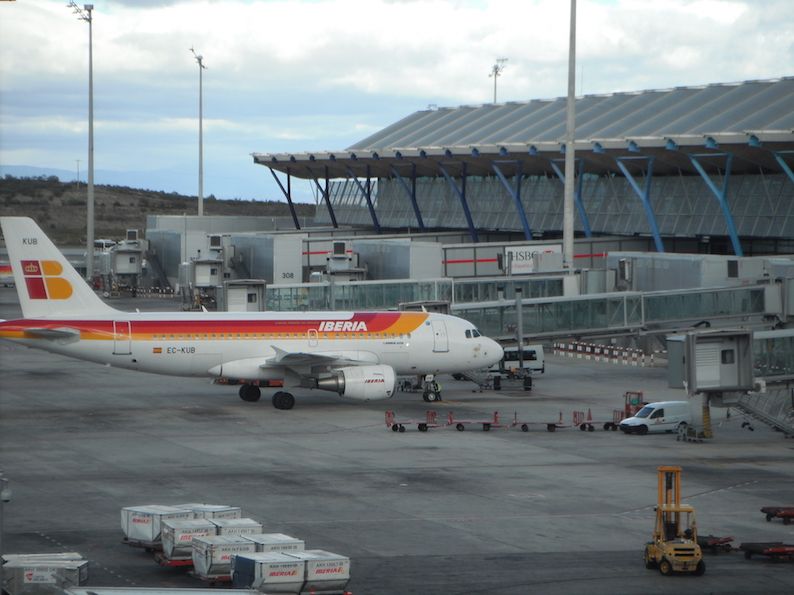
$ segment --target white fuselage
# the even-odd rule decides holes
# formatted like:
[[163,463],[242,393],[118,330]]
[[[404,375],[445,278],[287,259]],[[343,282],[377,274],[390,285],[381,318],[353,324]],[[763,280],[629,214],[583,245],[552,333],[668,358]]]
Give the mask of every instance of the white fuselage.
[[[33,347],[89,361],[148,372],[180,376],[225,376],[243,379],[277,379],[284,376],[279,366],[263,367],[261,363],[277,356],[278,350],[290,353],[328,355],[337,360],[391,366],[397,375],[451,373],[487,367],[501,358],[501,348],[492,340],[482,336],[472,337],[465,334],[472,326],[462,319],[438,314],[400,313],[396,317],[410,317],[410,324],[394,324],[375,331],[345,321],[356,318],[355,313],[120,313],[112,319],[87,317],[48,319],[29,319],[0,323],[0,336]],[[58,338],[35,336],[40,329],[54,329],[65,334]],[[294,322],[283,331],[273,332],[274,323]],[[33,329],[13,337],[16,322],[21,329]],[[227,367],[222,374],[217,374],[219,365]],[[249,374],[227,373],[232,369]],[[250,369],[245,367],[246,360],[252,362]],[[387,312],[372,315],[374,320]],[[266,327],[256,326],[258,321],[264,322]]]

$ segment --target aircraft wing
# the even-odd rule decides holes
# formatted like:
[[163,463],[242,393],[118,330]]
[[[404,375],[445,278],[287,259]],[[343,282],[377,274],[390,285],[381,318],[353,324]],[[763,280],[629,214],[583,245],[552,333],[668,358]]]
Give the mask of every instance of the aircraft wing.
[[374,353],[354,350],[313,352],[290,352],[273,345],[274,355],[266,358],[249,358],[230,361],[224,363],[209,370],[212,375],[234,378],[252,379],[260,377],[260,370],[269,369],[283,370],[285,375],[290,374],[297,377],[307,377],[318,372],[334,367],[376,365],[380,363],[379,358]]
[[342,365],[368,365],[380,363],[378,358],[374,353],[363,351],[308,352],[289,352],[273,345],[275,355],[261,364],[261,369],[275,366],[288,368],[292,369],[317,366]]

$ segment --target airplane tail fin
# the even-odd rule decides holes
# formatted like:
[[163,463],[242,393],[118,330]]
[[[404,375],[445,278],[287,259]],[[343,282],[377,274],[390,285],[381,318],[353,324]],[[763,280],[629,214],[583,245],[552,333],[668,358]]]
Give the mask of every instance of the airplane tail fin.
[[72,315],[89,315],[116,312],[99,298],[36,223],[29,217],[0,217],[0,221],[24,318],[50,317]]

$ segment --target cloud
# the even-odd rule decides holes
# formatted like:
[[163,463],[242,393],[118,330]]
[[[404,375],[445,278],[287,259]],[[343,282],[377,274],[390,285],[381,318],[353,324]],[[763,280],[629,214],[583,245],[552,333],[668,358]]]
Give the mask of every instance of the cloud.
[[[206,153],[223,164],[225,178],[267,177],[250,161],[250,152],[293,152],[343,148],[431,103],[443,106],[491,102],[494,82],[488,75],[496,57],[510,58],[498,83],[499,101],[516,101],[565,95],[567,87],[568,1],[556,0],[289,0],[232,0],[216,1],[119,0],[95,4],[93,28],[97,158],[122,167],[131,160],[138,171],[164,163],[196,167],[198,68],[189,47],[204,55],[203,79]],[[789,0],[668,0],[656,3],[643,0],[582,0],[578,1],[577,82],[580,92],[597,93],[774,77],[789,74],[794,60],[794,19]],[[69,170],[85,151],[88,27],[58,0],[0,3],[0,158],[24,156],[34,161],[53,160],[49,165]],[[262,185],[251,185],[252,196],[262,196]],[[222,187],[212,191],[223,197]]]

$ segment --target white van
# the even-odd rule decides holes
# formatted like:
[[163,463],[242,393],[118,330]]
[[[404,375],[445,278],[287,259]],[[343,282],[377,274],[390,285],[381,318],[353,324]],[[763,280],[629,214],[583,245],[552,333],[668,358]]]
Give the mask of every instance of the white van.
[[643,435],[652,432],[676,432],[692,423],[689,401],[665,401],[663,402],[655,402],[647,404],[632,417],[623,420],[619,426],[623,433],[635,433]]

